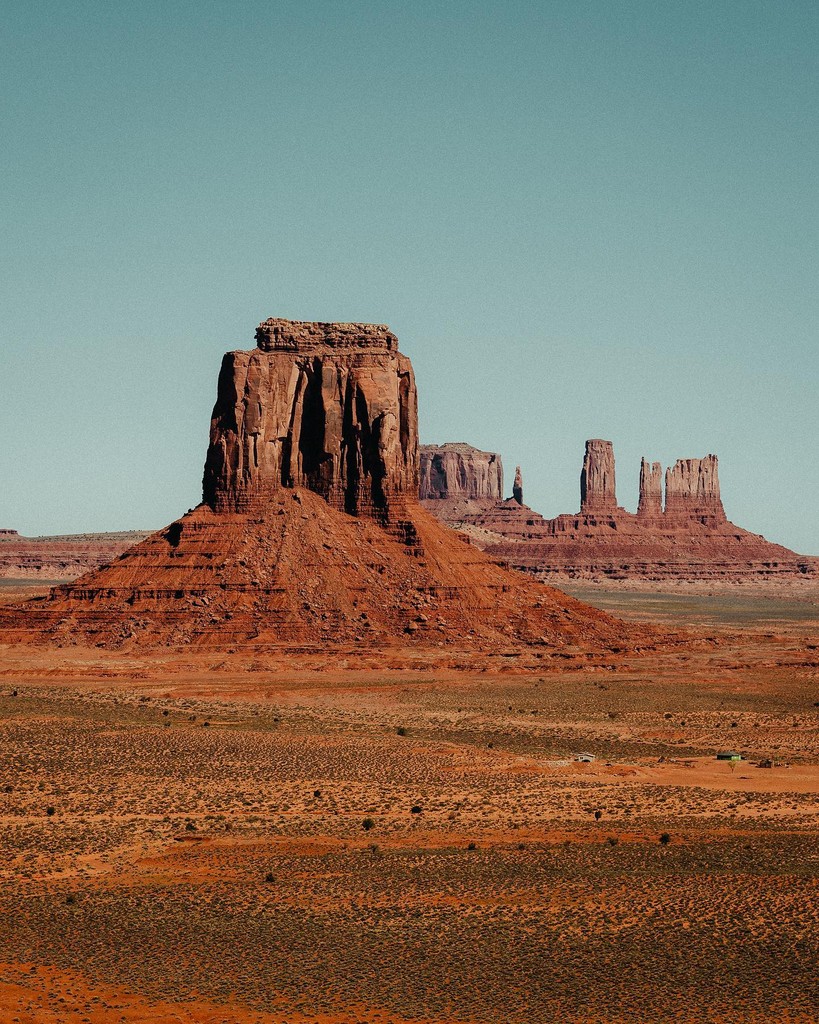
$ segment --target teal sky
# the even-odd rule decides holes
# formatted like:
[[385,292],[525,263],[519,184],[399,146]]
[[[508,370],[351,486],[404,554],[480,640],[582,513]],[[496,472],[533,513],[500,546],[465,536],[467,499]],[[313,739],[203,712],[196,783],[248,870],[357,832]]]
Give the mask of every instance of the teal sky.
[[620,503],[635,509],[640,456],[663,460],[717,453],[728,518],[804,553],[819,553],[817,270],[819,134],[819,8],[813,0],[446,2],[71,1],[13,0],[5,5],[0,48],[0,258],[2,262],[0,524],[29,534],[160,527],[197,502],[221,353],[252,346],[255,326],[264,317],[388,322],[417,369],[422,441],[462,440],[503,453],[509,492],[515,462],[523,465],[526,502],[547,515],[578,510],[583,441],[592,436],[614,440]]

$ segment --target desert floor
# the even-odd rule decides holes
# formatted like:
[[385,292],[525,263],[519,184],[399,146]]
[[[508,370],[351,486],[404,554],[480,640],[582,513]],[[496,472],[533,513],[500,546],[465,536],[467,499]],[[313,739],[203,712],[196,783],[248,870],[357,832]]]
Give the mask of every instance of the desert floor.
[[[0,647],[0,1023],[183,1022],[215,1024],[445,1022],[815,1022],[819,1015],[819,594],[812,590],[645,593],[582,587],[573,592],[623,617],[691,629],[691,642],[588,666],[581,659],[525,671],[514,657],[442,667],[409,651],[383,659],[351,649],[334,658],[306,653],[116,652],[95,649]],[[0,600],[17,600],[34,588],[5,584]],[[744,754],[738,766],[714,759],[725,748]],[[581,750],[597,755],[592,765],[571,760]]]

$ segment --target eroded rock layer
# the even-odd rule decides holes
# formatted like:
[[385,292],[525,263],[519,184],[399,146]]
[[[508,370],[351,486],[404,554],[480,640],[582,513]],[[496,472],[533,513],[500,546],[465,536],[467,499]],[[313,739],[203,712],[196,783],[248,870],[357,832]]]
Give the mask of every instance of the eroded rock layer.
[[120,555],[112,564],[52,590],[47,597],[0,609],[0,634],[5,639],[109,645],[198,644],[218,646],[365,643],[497,648],[519,643],[541,648],[609,649],[623,644],[629,629],[602,613],[504,567],[442,525],[419,505],[416,401],[412,368],[386,327],[294,323],[270,319],[260,326],[255,351],[229,353],[222,365],[205,472],[203,504]]

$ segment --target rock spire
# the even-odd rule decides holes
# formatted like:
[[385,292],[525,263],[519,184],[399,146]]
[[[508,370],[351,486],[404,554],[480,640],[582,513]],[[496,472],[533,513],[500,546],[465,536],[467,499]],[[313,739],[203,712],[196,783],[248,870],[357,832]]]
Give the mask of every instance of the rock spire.
[[662,484],[663,476],[661,463],[657,462],[649,463],[644,457],[641,461],[639,484],[639,494],[637,515],[643,518],[656,518],[662,515]]
[[521,467],[516,465],[515,477],[514,477],[512,497],[519,505],[523,505],[523,487]]
[[603,513],[615,511],[617,507],[615,488],[615,465],[612,441],[597,439],[591,439],[586,441],[584,461],[581,476],[581,513]]

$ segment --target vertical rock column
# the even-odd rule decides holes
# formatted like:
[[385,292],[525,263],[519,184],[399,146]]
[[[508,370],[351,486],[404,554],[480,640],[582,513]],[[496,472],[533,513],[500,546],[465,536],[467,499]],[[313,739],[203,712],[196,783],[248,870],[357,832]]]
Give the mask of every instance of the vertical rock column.
[[516,465],[516,468],[513,485],[512,497],[518,504],[523,505],[523,489],[521,467]]
[[612,442],[598,439],[586,440],[584,461],[581,476],[581,513],[606,513],[615,511],[617,507],[615,488],[615,464]]
[[726,522],[726,517],[721,500],[718,473],[718,459],[714,454],[710,454],[701,459],[680,459],[666,471],[665,486],[665,517],[671,519],[695,518],[704,522],[710,520],[718,522]]
[[639,485],[639,497],[637,515],[643,518],[654,518],[662,515],[662,467],[659,462],[649,463],[644,457],[641,462]]

